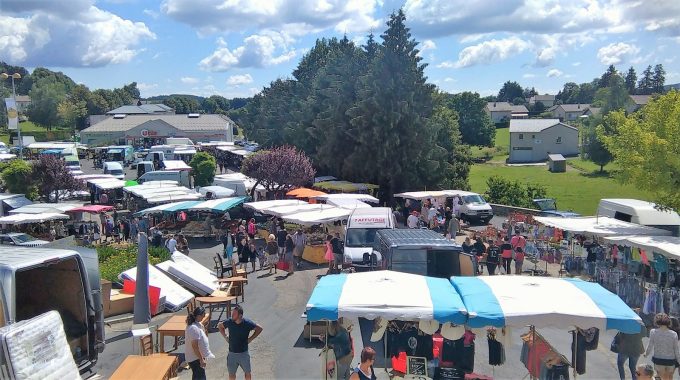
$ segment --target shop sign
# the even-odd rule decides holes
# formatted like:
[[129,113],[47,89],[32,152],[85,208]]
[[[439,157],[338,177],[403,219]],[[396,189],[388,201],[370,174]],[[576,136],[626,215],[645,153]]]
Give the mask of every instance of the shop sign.
[[427,359],[424,357],[417,357],[407,356],[407,374],[414,375],[423,376],[427,376]]
[[141,136],[143,137],[147,137],[156,136],[159,134],[155,131],[147,130],[148,129],[145,129],[141,130]]

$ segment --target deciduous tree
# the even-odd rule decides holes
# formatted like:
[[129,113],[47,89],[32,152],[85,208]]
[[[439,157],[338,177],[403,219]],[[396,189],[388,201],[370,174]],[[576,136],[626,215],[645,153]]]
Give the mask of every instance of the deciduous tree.
[[61,195],[60,192],[70,192],[84,190],[84,184],[81,180],[77,180],[70,172],[67,167],[64,160],[53,155],[42,155],[38,161],[33,164],[33,173],[32,175],[41,197],[47,202],[53,202],[58,203]]
[[506,81],[503,85],[499,92],[497,97],[497,101],[508,102],[512,103],[514,99],[519,98],[523,98],[524,91],[520,84],[514,81]]
[[284,146],[265,151],[260,151],[250,156],[244,160],[241,169],[242,173],[257,180],[256,186],[253,187],[253,194],[258,183],[261,184],[269,191],[277,192],[282,191],[286,191],[296,187],[308,186],[313,183],[314,177],[316,172],[307,156],[302,152],[291,146]]
[[30,199],[35,199],[37,196],[37,192],[32,175],[33,173],[31,165],[27,162],[22,160],[12,160],[2,171],[1,176],[4,184],[7,189],[10,192],[14,194],[23,194]]
[[626,117],[623,111],[614,112],[605,117],[611,123],[612,131],[611,135],[607,136],[604,130],[597,130],[605,144],[614,157],[614,161],[620,168],[618,179],[623,183],[628,183],[654,194],[656,203],[676,210],[680,210],[680,161],[680,122],[680,92],[673,90],[668,93],[652,100],[640,111]]
[[216,167],[216,161],[213,156],[205,152],[197,152],[192,158],[189,164],[192,168],[192,175],[194,179],[194,186],[207,186],[211,185],[214,179]]
[[496,131],[495,127],[485,109],[487,103],[476,93],[467,92],[461,93],[449,96],[447,103],[458,114],[458,124],[461,138],[463,143],[470,145],[485,146],[493,146]]

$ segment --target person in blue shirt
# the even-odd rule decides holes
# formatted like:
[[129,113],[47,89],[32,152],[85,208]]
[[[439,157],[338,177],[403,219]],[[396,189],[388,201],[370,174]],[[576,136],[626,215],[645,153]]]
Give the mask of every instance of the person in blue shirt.
[[218,327],[220,333],[228,343],[229,347],[227,358],[227,365],[229,380],[235,380],[238,367],[242,368],[245,374],[245,380],[251,380],[251,367],[250,356],[248,350],[248,345],[263,331],[262,327],[251,320],[243,317],[243,308],[239,305],[232,307],[231,318],[220,323]]

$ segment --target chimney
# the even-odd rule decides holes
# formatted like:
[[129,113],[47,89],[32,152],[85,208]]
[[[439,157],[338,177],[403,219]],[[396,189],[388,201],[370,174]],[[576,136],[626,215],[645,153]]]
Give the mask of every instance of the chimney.
[[578,109],[580,109],[580,102],[578,105]]
[[493,105],[494,109],[496,106],[496,102],[494,102]]

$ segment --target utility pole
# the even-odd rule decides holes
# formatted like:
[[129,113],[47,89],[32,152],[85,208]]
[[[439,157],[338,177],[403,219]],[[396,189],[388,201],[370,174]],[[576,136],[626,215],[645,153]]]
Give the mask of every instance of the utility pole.
[[[21,75],[19,73],[15,73],[10,75],[6,73],[1,73],[0,76],[3,80],[11,78],[12,88],[12,94],[15,106],[18,113],[18,107],[16,103],[16,99],[15,84],[14,79],[21,79]],[[20,124],[21,123],[17,122],[17,131],[19,142],[19,158],[23,160],[23,141],[21,135],[21,131]]]

